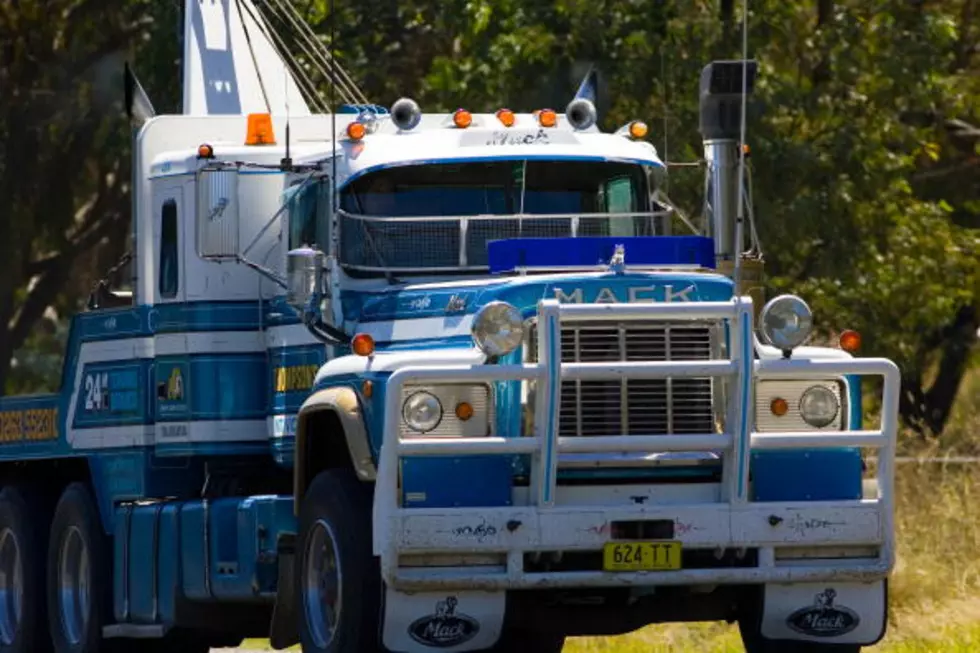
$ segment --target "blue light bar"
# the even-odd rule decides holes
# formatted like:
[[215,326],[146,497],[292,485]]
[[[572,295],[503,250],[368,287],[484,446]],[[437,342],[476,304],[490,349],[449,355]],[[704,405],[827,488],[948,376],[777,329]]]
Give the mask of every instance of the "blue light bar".
[[714,248],[712,238],[700,236],[648,236],[644,237],[521,238],[496,240],[488,242],[488,260],[491,273],[503,273],[522,268],[541,268],[586,267],[608,264],[617,245],[623,245],[625,252],[625,262],[627,266],[676,265],[691,265],[715,269]]

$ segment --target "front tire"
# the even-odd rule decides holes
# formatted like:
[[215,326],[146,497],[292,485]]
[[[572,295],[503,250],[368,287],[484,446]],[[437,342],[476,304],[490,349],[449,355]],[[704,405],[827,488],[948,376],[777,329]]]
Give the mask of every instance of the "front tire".
[[47,587],[49,631],[56,653],[99,653],[107,649],[102,637],[102,629],[111,606],[111,575],[108,562],[109,548],[108,539],[102,527],[97,508],[87,488],[82,483],[71,483],[63,493],[56,507],[51,527],[47,566],[48,570]]
[[301,508],[297,554],[296,604],[299,610],[299,633],[303,653],[370,653],[381,650],[379,643],[381,599],[381,580],[377,561],[373,554],[371,534],[372,488],[357,479],[350,470],[332,469],[320,473],[309,487]]

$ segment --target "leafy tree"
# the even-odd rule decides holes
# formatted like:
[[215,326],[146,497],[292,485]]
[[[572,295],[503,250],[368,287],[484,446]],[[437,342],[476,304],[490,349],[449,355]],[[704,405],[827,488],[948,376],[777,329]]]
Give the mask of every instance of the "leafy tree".
[[[129,130],[122,115],[122,73],[125,57],[134,51],[145,51],[151,32],[158,41],[170,36],[155,19],[174,13],[173,6],[148,0],[105,3],[88,0],[31,0],[0,6],[0,194],[4,198],[0,228],[0,259],[5,269],[0,278],[0,388],[18,391],[53,390],[60,375],[60,357],[65,333],[64,317],[77,309],[94,281],[128,247],[130,167]],[[157,58],[174,48],[153,44]],[[157,69],[170,75],[177,71],[171,66]]]
[[[770,292],[798,291],[813,304],[823,337],[853,327],[864,335],[865,354],[891,357],[903,368],[903,416],[923,433],[942,431],[980,325],[980,289],[976,229],[980,224],[980,54],[980,1],[814,0],[793,3],[753,0],[749,20],[749,55],[761,61],[754,112],[749,123],[756,216],[765,251]],[[701,67],[712,59],[741,57],[741,3],[730,0],[691,3],[672,0],[556,0],[534,3],[501,0],[337,1],[337,56],[373,101],[389,104],[402,95],[413,96],[427,110],[564,107],[590,64],[601,70],[600,116],[606,129],[639,117],[651,124],[651,139],[669,161],[696,164],[671,168],[669,195],[694,214],[702,201],[701,139],[697,131],[697,85]],[[28,339],[30,351],[44,350],[55,336],[33,327],[48,306],[70,313],[91,284],[93,270],[105,269],[125,246],[129,132],[119,119],[114,77],[128,46],[152,98],[174,98],[177,12],[167,3],[127,0],[95,15],[94,2],[34,1],[0,11],[0,40],[5,46],[0,74],[0,149],[0,189],[6,190],[12,219],[0,220],[0,252],[12,273],[0,279],[0,323],[11,325],[0,346],[0,388],[7,372],[3,362]],[[301,0],[295,4],[325,43],[330,32],[328,0]]]

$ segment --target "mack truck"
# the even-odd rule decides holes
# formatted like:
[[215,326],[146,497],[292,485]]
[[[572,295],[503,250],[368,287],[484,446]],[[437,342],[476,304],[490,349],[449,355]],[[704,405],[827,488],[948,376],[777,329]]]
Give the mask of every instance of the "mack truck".
[[[427,113],[406,97],[388,107],[356,101],[318,112],[276,34],[251,1],[189,2],[184,15],[183,114],[157,115],[134,75],[127,75],[127,105],[134,120],[131,278],[98,284],[85,310],[72,317],[58,393],[0,398],[0,652],[201,651],[265,637],[278,649],[300,644],[304,653],[463,651],[561,651],[568,637],[615,635],[666,622],[726,621],[737,625],[747,652],[854,653],[884,637],[888,612],[887,584],[895,557],[893,480],[899,375],[889,360],[857,357],[853,331],[837,346],[812,344],[814,318],[805,300],[789,293],[766,300],[746,257],[744,112],[758,69],[750,59],[709,63],[698,83],[707,195],[704,229],[677,236],[675,211],[660,192],[666,167],[639,119],[609,133],[599,130],[591,76],[562,113],[545,107]],[[879,394],[880,414],[864,415],[862,386]]]

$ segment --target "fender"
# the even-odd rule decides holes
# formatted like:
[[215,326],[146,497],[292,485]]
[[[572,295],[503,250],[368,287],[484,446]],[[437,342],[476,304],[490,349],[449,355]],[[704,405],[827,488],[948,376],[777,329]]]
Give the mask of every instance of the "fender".
[[313,415],[324,411],[332,412],[339,420],[355,472],[360,480],[374,481],[376,477],[376,467],[371,452],[366,428],[356,394],[350,387],[332,387],[317,391],[307,398],[298,411],[294,471],[294,495],[298,511],[304,489],[307,484],[305,459],[308,439],[311,435],[308,431],[307,427]]

